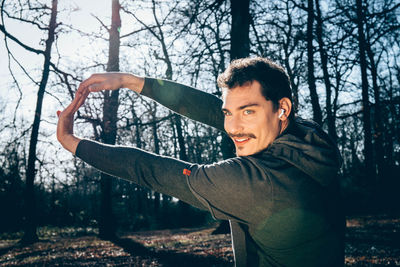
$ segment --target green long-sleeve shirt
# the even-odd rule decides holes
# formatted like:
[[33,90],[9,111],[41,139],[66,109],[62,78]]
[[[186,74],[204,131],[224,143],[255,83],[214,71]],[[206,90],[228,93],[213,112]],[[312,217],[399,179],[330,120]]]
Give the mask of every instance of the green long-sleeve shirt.
[[[189,163],[172,158],[156,155],[133,147],[111,146],[83,139],[77,147],[76,155],[87,163],[109,174],[126,179],[164,194],[171,195],[201,209],[209,210],[216,219],[227,219],[231,221],[236,266],[343,266],[343,222],[340,212],[336,175],[340,162],[340,158],[334,145],[327,136],[316,124],[301,120],[290,123],[288,128],[266,149],[254,155],[233,158],[216,163],[203,165]],[[178,113],[216,128],[223,130],[223,115],[221,111],[222,101],[216,97],[196,89],[169,81],[147,78],[142,93]],[[190,176],[184,174],[184,169],[191,170]]]

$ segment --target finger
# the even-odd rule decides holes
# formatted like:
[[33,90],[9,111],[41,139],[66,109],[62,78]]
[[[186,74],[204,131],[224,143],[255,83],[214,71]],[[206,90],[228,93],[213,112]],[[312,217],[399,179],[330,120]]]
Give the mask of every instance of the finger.
[[57,115],[58,118],[60,116],[61,112],[59,109],[56,113]]
[[84,92],[78,92],[76,93],[74,98],[70,104],[64,109],[65,114],[69,114],[70,115],[76,113],[76,112],[84,103],[90,92],[87,90],[82,91]]
[[90,92],[87,89],[79,94],[77,94],[71,104],[71,108],[73,113],[75,113],[84,103],[88,96]]
[[78,91],[80,91],[92,84],[95,83],[99,83],[103,82],[106,78],[101,74],[92,74],[90,77],[82,82],[81,83],[79,86]]
[[90,92],[88,88],[89,87],[82,87],[78,88],[78,89],[75,94],[75,98],[77,97],[81,97],[82,95],[89,94]]
[[90,91],[85,91],[80,97],[78,100],[76,107],[77,105],[77,109],[78,109],[83,105],[87,98],[90,93]]

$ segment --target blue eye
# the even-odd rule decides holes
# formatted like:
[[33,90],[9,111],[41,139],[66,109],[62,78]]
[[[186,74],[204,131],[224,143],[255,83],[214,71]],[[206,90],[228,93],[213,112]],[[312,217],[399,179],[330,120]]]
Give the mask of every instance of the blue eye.
[[244,110],[244,114],[247,115],[253,114],[255,112],[252,110]]

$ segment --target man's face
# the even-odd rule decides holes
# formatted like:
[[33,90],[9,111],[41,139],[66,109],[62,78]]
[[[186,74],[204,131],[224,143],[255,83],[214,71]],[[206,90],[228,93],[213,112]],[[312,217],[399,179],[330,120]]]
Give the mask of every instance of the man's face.
[[273,112],[273,105],[272,101],[267,101],[261,92],[261,84],[257,81],[253,81],[226,91],[224,95],[224,101],[222,109],[225,115],[224,128],[234,142],[237,156],[245,156],[254,154],[268,147],[280,133],[280,121],[278,117],[278,112]]

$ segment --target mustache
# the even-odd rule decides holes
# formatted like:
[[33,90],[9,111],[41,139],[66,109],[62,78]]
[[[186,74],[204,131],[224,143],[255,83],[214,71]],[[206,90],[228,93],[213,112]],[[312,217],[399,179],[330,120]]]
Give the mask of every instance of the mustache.
[[242,137],[248,138],[252,138],[256,139],[256,136],[254,134],[250,133],[242,133],[236,134],[228,133],[229,137],[234,138],[244,138]]

